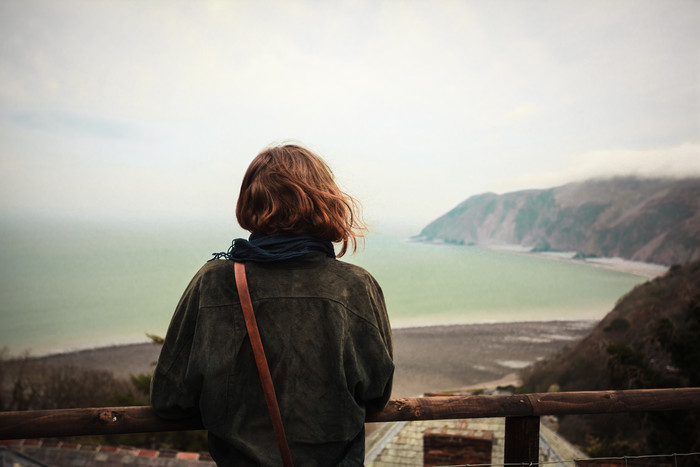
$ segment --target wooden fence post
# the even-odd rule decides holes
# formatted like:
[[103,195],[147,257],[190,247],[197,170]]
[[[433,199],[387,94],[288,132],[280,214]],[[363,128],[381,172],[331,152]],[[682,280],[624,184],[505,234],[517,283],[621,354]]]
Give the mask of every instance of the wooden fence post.
[[528,416],[524,417],[506,417],[505,432],[504,461],[506,464],[517,463],[534,466],[538,465],[539,457],[539,424],[540,420],[539,416]]

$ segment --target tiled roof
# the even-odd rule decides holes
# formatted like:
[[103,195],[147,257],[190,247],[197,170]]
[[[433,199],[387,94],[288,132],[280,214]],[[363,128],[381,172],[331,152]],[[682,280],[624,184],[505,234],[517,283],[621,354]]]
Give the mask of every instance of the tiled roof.
[[469,434],[469,430],[476,434],[490,431],[493,435],[492,464],[502,464],[504,457],[503,444],[505,433],[505,418],[485,418],[483,419],[440,420],[387,423],[369,436],[366,443],[366,450],[365,465],[369,467],[400,466],[423,466],[423,434],[427,429],[438,430],[444,430],[445,432]]
[[[442,420],[386,423],[367,436],[365,465],[369,467],[410,466],[423,466],[423,436],[426,431],[433,433],[438,430],[470,437],[481,437],[483,432],[491,432],[493,437],[491,463],[495,465],[504,464],[505,418],[482,418],[478,419]],[[570,460],[587,458],[584,454],[547,426],[548,418],[543,416],[540,426],[540,462]]]
[[208,453],[181,452],[172,450],[152,450],[123,446],[110,446],[62,442],[56,439],[36,440],[18,440],[0,441],[0,446],[4,446],[3,455],[29,458],[26,464],[21,463],[17,465],[38,466],[46,465],[57,466],[69,465],[74,466],[135,466],[184,467],[216,466]]

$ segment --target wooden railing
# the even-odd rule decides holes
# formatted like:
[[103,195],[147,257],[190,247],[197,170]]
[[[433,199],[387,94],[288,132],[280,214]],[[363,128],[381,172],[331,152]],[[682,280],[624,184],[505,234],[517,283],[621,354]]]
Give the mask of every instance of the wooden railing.
[[[547,415],[621,413],[656,411],[700,410],[700,388],[675,388],[668,389],[542,393],[515,395],[481,395],[447,396],[395,399],[391,400],[383,411],[367,415],[366,422],[385,422],[427,420],[506,417],[504,462],[537,465],[539,452],[539,416]],[[112,407],[105,408],[70,409],[0,412],[0,439],[15,439],[188,430],[203,428],[199,420],[167,420],[159,418],[150,407]]]

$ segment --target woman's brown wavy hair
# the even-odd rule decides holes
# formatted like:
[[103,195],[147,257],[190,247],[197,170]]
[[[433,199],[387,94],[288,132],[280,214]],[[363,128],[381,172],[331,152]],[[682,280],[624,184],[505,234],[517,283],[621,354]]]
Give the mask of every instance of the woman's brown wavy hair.
[[363,236],[364,226],[359,216],[359,206],[356,200],[339,189],[334,180],[333,172],[321,158],[306,148],[291,143],[267,148],[257,155],[248,168],[244,176],[236,209],[236,216],[241,227],[253,233],[264,234],[287,233],[312,235],[320,239],[343,244],[337,256],[343,256],[351,245],[353,253],[357,248],[357,239]]

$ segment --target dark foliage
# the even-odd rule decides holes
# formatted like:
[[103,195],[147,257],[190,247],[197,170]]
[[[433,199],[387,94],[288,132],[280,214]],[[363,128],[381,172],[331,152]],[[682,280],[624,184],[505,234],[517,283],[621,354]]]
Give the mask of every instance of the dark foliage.
[[[18,359],[6,359],[4,350],[0,355],[0,411],[32,410],[91,407],[130,406],[149,405],[149,392],[151,375],[147,373],[131,376],[129,381],[117,378],[108,370],[91,370],[73,366],[56,367],[47,365],[26,356]],[[171,449],[193,452],[208,452],[207,433],[203,431],[181,432],[132,434],[76,437],[70,440],[84,444],[125,445],[149,449]]]
[[[588,336],[571,348],[552,358],[534,365],[523,372],[523,380],[527,389],[540,393],[558,385],[563,390],[647,389],[673,387],[700,387],[700,264],[699,260],[686,265],[672,267],[666,275],[635,288],[618,302],[616,306]],[[699,451],[700,447],[700,414],[696,411],[681,412],[566,416],[560,420],[560,430],[564,436],[581,446],[592,456],[607,456]]]

